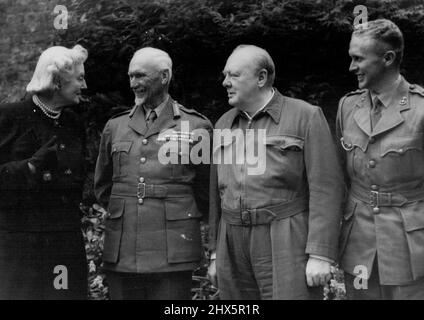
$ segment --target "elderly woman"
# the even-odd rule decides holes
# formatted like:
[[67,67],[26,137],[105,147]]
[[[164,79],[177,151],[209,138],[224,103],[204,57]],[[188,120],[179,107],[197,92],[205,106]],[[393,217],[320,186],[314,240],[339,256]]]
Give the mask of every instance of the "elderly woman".
[[23,102],[0,105],[0,299],[85,299],[87,295],[87,268],[83,238],[80,227],[79,204],[81,199],[84,176],[84,128],[80,119],[69,107],[78,104],[81,98],[81,90],[86,88],[83,64],[87,58],[87,51],[79,45],[71,49],[58,46],[49,48],[41,54],[31,81],[26,88],[31,98]]

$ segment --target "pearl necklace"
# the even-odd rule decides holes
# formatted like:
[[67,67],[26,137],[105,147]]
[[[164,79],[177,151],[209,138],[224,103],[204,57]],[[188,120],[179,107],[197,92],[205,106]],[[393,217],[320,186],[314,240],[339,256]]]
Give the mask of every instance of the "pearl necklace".
[[52,109],[47,106],[41,101],[37,95],[33,95],[32,100],[33,98],[33,101],[41,110],[46,116],[52,119],[57,119],[60,117],[61,113],[61,111],[57,111]]

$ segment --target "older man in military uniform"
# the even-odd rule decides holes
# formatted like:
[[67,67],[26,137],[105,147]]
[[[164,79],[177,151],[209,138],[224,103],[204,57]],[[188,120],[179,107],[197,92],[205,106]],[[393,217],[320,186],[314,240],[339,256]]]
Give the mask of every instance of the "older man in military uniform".
[[[201,139],[209,140],[212,127],[208,119],[194,110],[185,108],[172,99],[167,92],[172,75],[172,61],[166,52],[153,48],[143,48],[135,53],[129,65],[129,75],[131,87],[135,94],[136,106],[131,110],[115,116],[106,124],[102,137],[95,175],[95,192],[101,204],[108,207],[109,215],[106,222],[106,231],[103,257],[112,299],[190,299],[191,274],[201,258],[201,246],[200,223],[202,212],[206,214],[209,177],[208,164],[195,165],[190,160],[186,163],[181,161]],[[177,163],[165,163],[160,160],[160,149],[167,143],[173,143],[177,148],[170,148],[171,152],[176,152]],[[202,128],[207,134],[195,141],[192,132]],[[164,136],[160,134],[165,130],[171,134]]]
[[[214,136],[214,163],[211,176],[210,236],[211,250],[216,250],[216,260],[211,263],[208,274],[213,278],[216,274],[222,299],[322,299],[321,285],[325,285],[331,276],[330,271],[331,262],[337,259],[337,247],[343,190],[342,176],[332,138],[322,110],[303,101],[283,96],[273,86],[275,67],[270,55],[263,49],[252,45],[243,45],[236,48],[228,59],[223,72],[225,77],[222,85],[227,89],[229,104],[234,107],[219,119],[215,128],[235,132],[244,132],[246,139],[234,144],[234,139],[226,139],[222,142]],[[266,149],[259,153],[259,170],[251,170],[252,160],[246,157],[244,162],[240,162],[249,152],[249,147],[255,150]],[[219,163],[219,157],[215,160],[215,152],[233,155],[232,163]]]
[[340,151],[349,181],[349,195],[344,213],[343,227],[341,241],[341,265],[346,273],[345,277],[348,299],[424,299],[424,188],[424,153],[423,149],[424,107],[424,88],[410,84],[398,73],[403,53],[403,37],[401,31],[393,22],[381,18],[358,26],[352,35],[349,51],[352,61],[349,70],[357,75],[359,90],[348,94],[340,100],[337,122],[337,133],[340,140]]

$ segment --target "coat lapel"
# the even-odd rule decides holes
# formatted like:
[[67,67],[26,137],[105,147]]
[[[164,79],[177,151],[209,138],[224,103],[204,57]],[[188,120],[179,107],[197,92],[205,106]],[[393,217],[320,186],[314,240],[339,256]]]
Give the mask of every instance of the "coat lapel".
[[371,128],[370,115],[371,101],[369,91],[366,91],[366,92],[362,94],[359,101],[357,102],[356,107],[357,109],[354,115],[354,120],[361,130],[369,136],[371,136]]
[[402,78],[402,80],[397,89],[395,93],[391,103],[384,111],[381,118],[378,122],[373,132],[373,136],[381,134],[396,127],[405,121],[405,120],[401,112],[410,108],[409,103],[408,95],[409,89],[409,83]]
[[130,127],[138,133],[144,136],[147,132],[147,128],[146,124],[144,111],[142,110],[142,106],[137,106],[134,111],[128,124],[129,126]]

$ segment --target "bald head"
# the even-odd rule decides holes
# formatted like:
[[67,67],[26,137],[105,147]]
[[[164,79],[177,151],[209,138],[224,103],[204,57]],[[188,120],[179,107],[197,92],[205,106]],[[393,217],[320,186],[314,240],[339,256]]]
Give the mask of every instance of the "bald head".
[[272,87],[274,83],[275,75],[275,66],[273,61],[271,57],[268,52],[264,49],[254,45],[238,45],[233,51],[232,55],[239,53],[246,59],[250,60],[250,64],[256,73],[258,73],[262,70],[266,70],[267,74],[267,80],[265,86],[268,87]]
[[140,63],[149,65],[149,67],[159,72],[167,70],[169,74],[168,86],[171,80],[172,76],[172,61],[169,55],[164,51],[156,48],[148,47],[140,49],[135,52],[130,63],[130,70],[132,65],[138,64]]

